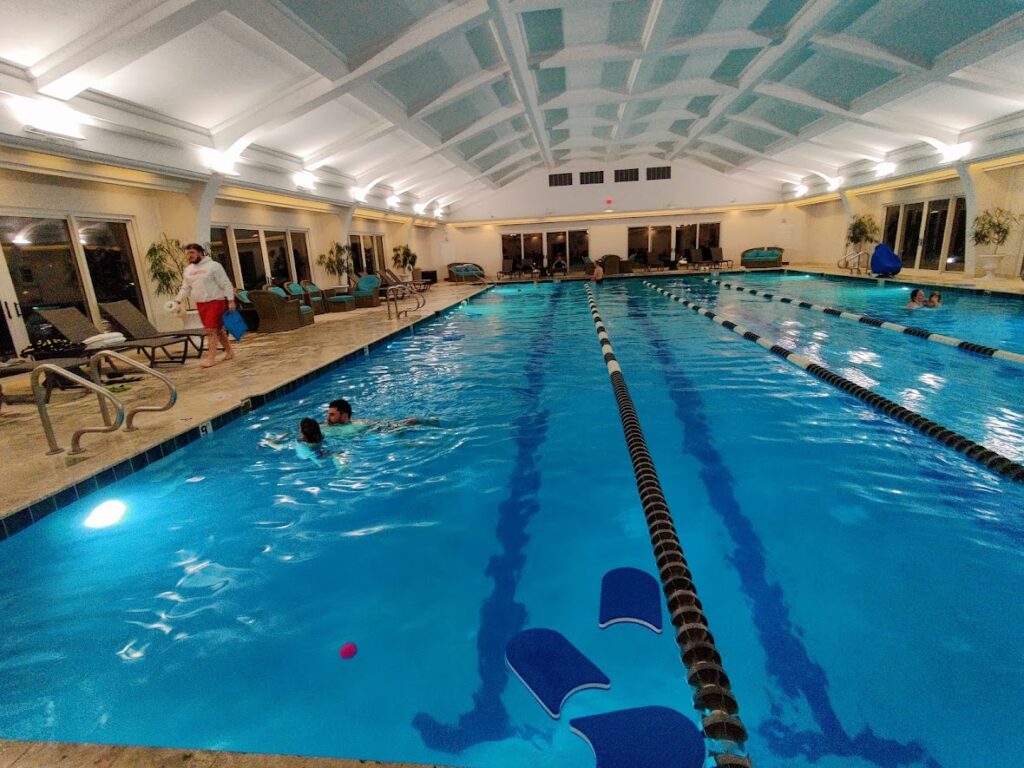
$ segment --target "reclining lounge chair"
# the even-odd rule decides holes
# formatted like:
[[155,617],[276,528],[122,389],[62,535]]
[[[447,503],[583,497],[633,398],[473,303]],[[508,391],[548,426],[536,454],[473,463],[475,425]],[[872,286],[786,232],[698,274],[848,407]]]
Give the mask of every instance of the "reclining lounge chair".
[[201,328],[184,329],[179,332],[160,332],[135,305],[125,299],[119,301],[99,304],[101,312],[110,320],[112,324],[130,340],[184,337],[196,351],[196,356],[200,357],[204,351],[206,336],[205,330]]
[[[116,351],[140,351],[147,359],[151,368],[162,362],[184,363],[189,345],[188,339],[182,335],[136,339],[104,347]],[[56,309],[39,309],[39,314],[73,344],[85,344],[87,339],[101,335],[101,331],[79,310],[73,307]],[[180,356],[171,354],[167,348],[181,344]],[[157,359],[158,352],[163,353],[163,359]]]
[[312,324],[314,320],[314,314],[312,310],[298,301],[281,295],[285,292],[279,288],[275,291],[265,290],[252,290],[247,293],[259,316],[259,330],[263,333],[269,333],[293,330]]

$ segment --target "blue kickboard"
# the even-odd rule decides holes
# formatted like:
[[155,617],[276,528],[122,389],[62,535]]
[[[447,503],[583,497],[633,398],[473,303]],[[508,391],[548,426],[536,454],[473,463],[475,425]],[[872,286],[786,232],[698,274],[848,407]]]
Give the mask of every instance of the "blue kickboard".
[[506,663],[551,717],[557,719],[566,700],[576,692],[590,688],[606,689],[610,687],[610,679],[562,635],[556,631],[538,628],[521,631],[510,640],[506,648]]
[[702,768],[706,757],[706,748],[703,736],[691,719],[672,709],[658,706],[648,706],[571,719],[570,729],[590,744],[596,757],[596,768]]
[[237,310],[225,312],[222,321],[225,329],[233,336],[236,341],[241,340],[244,334],[249,330],[241,314]]
[[662,629],[662,617],[661,594],[657,580],[645,571],[628,567],[611,570],[602,578],[599,625],[602,629],[617,623],[635,623],[646,627],[659,634]]

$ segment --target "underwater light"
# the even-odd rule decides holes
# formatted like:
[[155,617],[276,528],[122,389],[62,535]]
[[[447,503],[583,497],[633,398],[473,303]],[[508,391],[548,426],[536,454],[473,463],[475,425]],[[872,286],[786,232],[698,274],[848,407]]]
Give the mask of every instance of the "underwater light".
[[92,528],[105,528],[120,522],[126,510],[126,506],[123,502],[116,500],[110,500],[102,503],[95,507],[84,522],[84,526]]

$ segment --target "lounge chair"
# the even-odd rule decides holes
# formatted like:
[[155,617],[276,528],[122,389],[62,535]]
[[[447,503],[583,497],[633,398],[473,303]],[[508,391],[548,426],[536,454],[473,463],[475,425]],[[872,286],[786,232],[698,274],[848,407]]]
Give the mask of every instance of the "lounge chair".
[[236,289],[235,292],[237,309],[245,321],[247,326],[251,332],[259,332],[259,315],[249,296],[249,291],[242,289]]
[[513,277],[514,273],[513,263],[513,259],[503,259],[501,269],[498,273],[498,278],[500,279],[504,277],[509,278]]
[[782,259],[783,249],[779,247],[760,247],[744,250],[741,255],[741,266],[747,268],[769,268],[780,267],[782,264]]
[[465,282],[486,283],[485,274],[482,268],[478,265],[469,263],[450,265],[450,271],[458,282]]
[[381,279],[376,275],[366,275],[359,278],[353,293],[356,308],[370,308],[380,306],[380,302],[379,291],[381,283]]
[[[43,364],[51,364],[67,370],[84,378],[90,378],[88,367],[90,362],[87,357],[69,357],[65,358],[52,358],[37,360],[25,360],[17,359],[0,363],[0,378],[30,373]],[[65,380],[47,373],[43,381],[45,392],[44,402],[49,403],[53,388],[63,389],[70,388],[78,385],[71,385]],[[3,403],[3,389],[0,385],[0,408]]]
[[649,271],[653,269],[666,269],[667,267],[664,258],[661,254],[656,254],[652,252],[648,252],[646,259],[646,269]]
[[[116,351],[140,351],[147,359],[151,367],[155,367],[158,363],[169,362],[184,363],[189,345],[188,339],[181,335],[166,337],[142,338],[102,347]],[[38,309],[39,314],[73,344],[85,344],[87,339],[98,336],[102,333],[81,311],[74,307],[57,309]],[[181,356],[171,354],[167,348],[181,344]],[[158,353],[163,353],[164,359],[157,360]]]
[[185,337],[196,351],[196,357],[201,356],[204,350],[206,337],[206,329],[184,329],[179,332],[160,332],[135,305],[125,299],[116,302],[100,303],[101,312],[130,340]]
[[[292,330],[313,324],[314,314],[312,310],[298,301],[282,296],[278,291],[260,290],[251,290],[248,294],[259,316],[259,329],[261,333],[272,333]],[[278,289],[282,294],[284,290]]]
[[612,254],[606,254],[602,260],[602,264],[605,276],[611,275],[615,275],[620,273],[621,260],[619,256]]
[[324,293],[316,284],[308,280],[302,280],[300,284],[306,296],[307,304],[313,308],[315,313],[326,313],[328,309],[324,301]]
[[723,267],[732,268],[733,264],[733,260],[723,258],[723,250],[719,247],[711,247],[710,252],[711,260],[713,267],[718,268]]
[[385,268],[382,273],[382,278],[385,284],[390,285],[401,285],[409,287],[413,292],[422,294],[429,290],[431,282],[422,280],[404,280],[396,274],[389,268]]
[[312,307],[305,303],[302,298],[287,291],[284,288],[272,285],[267,285],[265,289],[269,293],[297,304],[300,312],[304,319],[304,325],[313,324],[315,312]]

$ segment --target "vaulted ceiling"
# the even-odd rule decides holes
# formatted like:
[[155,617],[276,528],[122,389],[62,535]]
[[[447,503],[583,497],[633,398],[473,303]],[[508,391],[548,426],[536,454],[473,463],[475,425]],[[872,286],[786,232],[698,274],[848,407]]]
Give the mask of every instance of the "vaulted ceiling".
[[[953,152],[967,138],[1024,127],[1024,3],[1017,0],[310,0],[0,0],[0,92],[26,98],[46,96],[68,102],[95,130],[117,134],[119,141],[96,142],[108,156],[140,139],[217,151],[240,163],[310,171],[360,195],[380,189],[409,201],[455,203],[509,184],[526,174],[588,164],[600,167],[686,161],[780,186],[815,177],[835,186],[857,164],[878,164],[914,145]],[[0,142],[27,139],[0,123]]]

